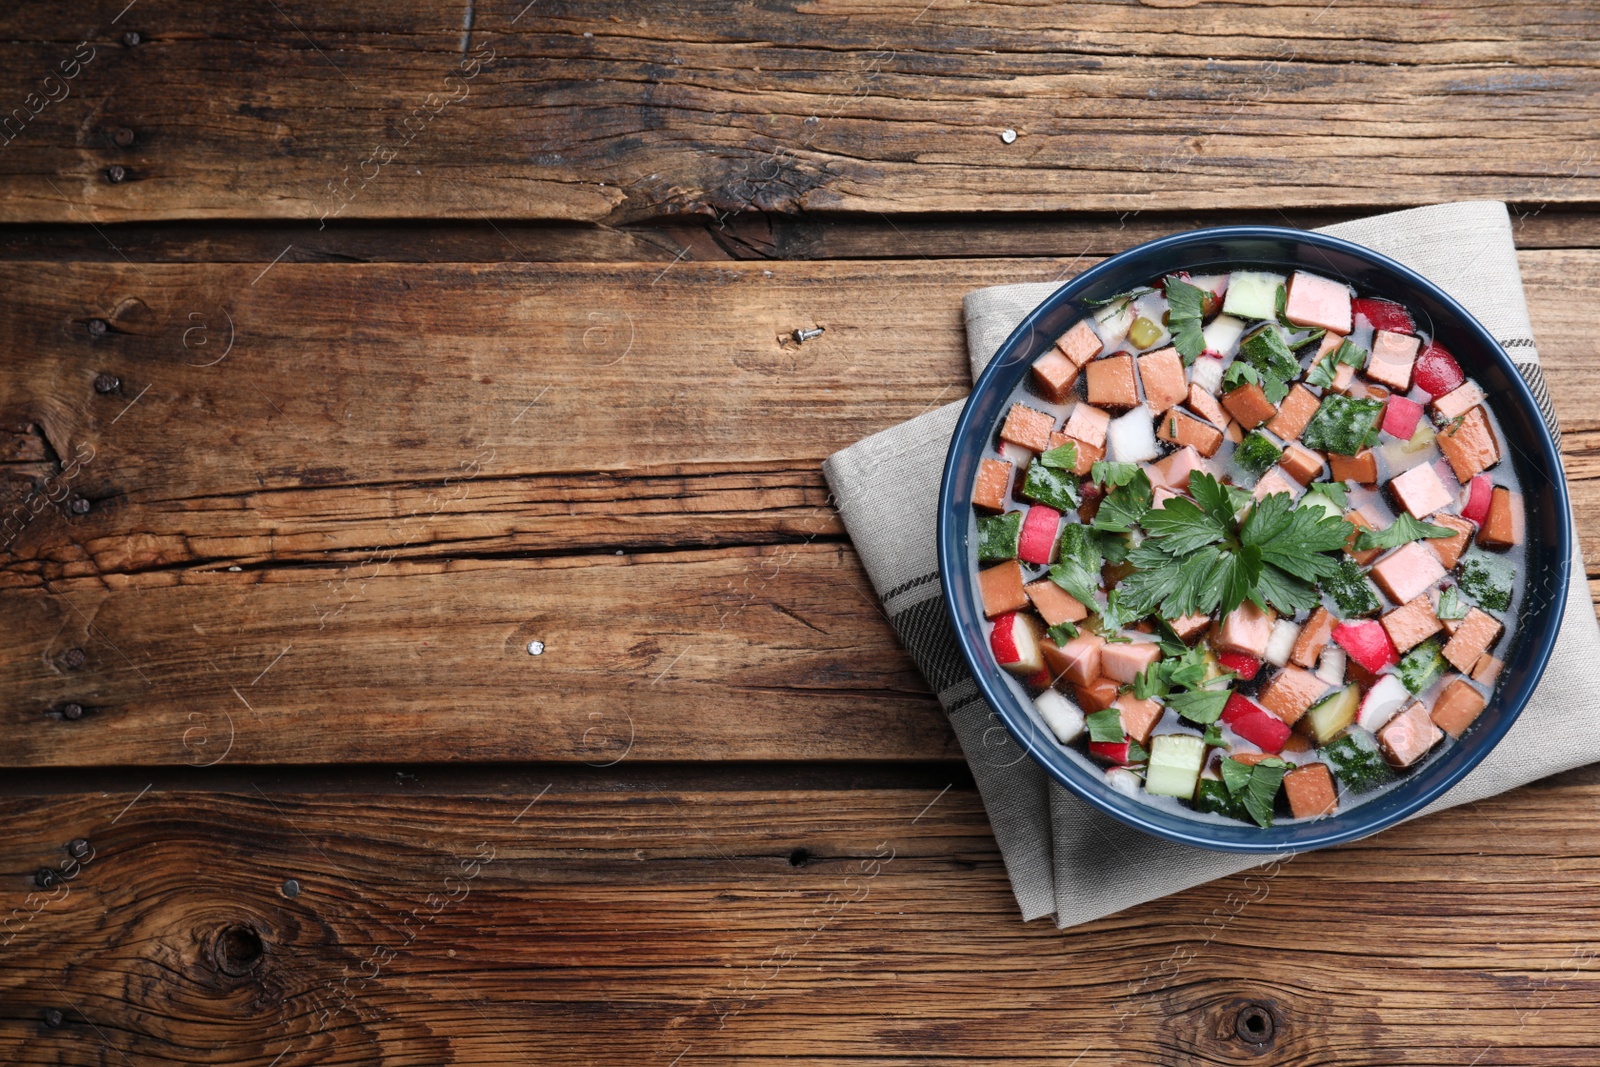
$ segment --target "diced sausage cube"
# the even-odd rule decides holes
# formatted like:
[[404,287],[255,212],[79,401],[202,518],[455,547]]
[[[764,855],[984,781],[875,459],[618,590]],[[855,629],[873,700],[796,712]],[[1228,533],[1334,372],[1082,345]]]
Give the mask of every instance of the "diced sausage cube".
[[1288,478],[1276,467],[1264,473],[1252,493],[1253,498],[1258,501],[1275,494],[1286,493],[1294,500],[1304,491],[1301,484]]
[[1274,614],[1258,607],[1246,600],[1222,619],[1214,642],[1218,650],[1242,653],[1259,659],[1264,658],[1275,619]]
[[1053,349],[1034,361],[1032,368],[1032,380],[1042,396],[1054,403],[1063,403],[1070,399],[1079,374],[1079,368],[1064,354],[1058,350]]
[[1201,418],[1219,427],[1225,427],[1230,420],[1218,400],[1198,384],[1191,384],[1187,396],[1186,406]]
[[1110,420],[1110,414],[1086,403],[1078,403],[1073,409],[1067,421],[1064,431],[1068,436],[1103,450]]
[[1334,813],[1337,808],[1337,795],[1332,776],[1326,764],[1319,762],[1302,765],[1288,772],[1283,778],[1283,787],[1294,818],[1310,818]]
[[1295,666],[1289,666],[1280,670],[1260,692],[1258,702],[1287,724],[1294,725],[1314,702],[1328,690],[1328,683],[1313,673]]
[[1124,684],[1130,684],[1153,663],[1161,658],[1160,645],[1150,642],[1131,643],[1108,643],[1101,654],[1101,670],[1104,675]]
[[1087,319],[1079,321],[1055,342],[1057,348],[1072,361],[1075,366],[1081,367],[1101,353],[1102,347],[1101,340],[1090,325]]
[[1299,437],[1321,404],[1318,397],[1298,382],[1293,386],[1276,413],[1266,424],[1267,429],[1284,441],[1291,441]]
[[1143,388],[1145,401],[1152,411],[1158,414],[1186,400],[1188,389],[1182,360],[1175,348],[1168,347],[1138,357],[1137,362],[1139,378]]
[[1050,443],[1051,450],[1069,443],[1074,445],[1076,461],[1071,472],[1081,477],[1090,473],[1093,463],[1104,459],[1104,449],[1073,438],[1062,431],[1051,434]]
[[1453,569],[1477,529],[1470,521],[1451,514],[1436,514],[1427,521],[1433,524],[1445,527],[1455,531],[1451,537],[1427,539],[1426,543],[1440,559],[1442,565],[1447,569]]
[[1058,646],[1046,641],[1043,646],[1044,659],[1054,677],[1065,677],[1073,684],[1088,685],[1101,675],[1101,653],[1107,643],[1096,634],[1085,633]]
[[1033,452],[1045,452],[1048,448],[1050,435],[1054,428],[1054,416],[1017,402],[1010,410],[1000,432],[1000,439],[1014,443]]
[[1235,444],[1242,442],[1244,435],[1244,431],[1238,422],[1230,418],[1224,430],[1225,439]]
[[1498,659],[1486,653],[1480,658],[1473,668],[1471,674],[1472,679],[1482,685],[1492,688],[1504,664]]
[[1119,709],[1121,723],[1125,734],[1142,745],[1147,745],[1153,729],[1161,719],[1164,710],[1161,704],[1152,699],[1139,700],[1126,693],[1116,698],[1113,705]]
[[1135,381],[1133,355],[1125,353],[1095,360],[1086,365],[1085,371],[1087,400],[1089,404],[1104,408],[1125,409],[1136,406],[1139,402]]
[[1348,335],[1352,327],[1351,293],[1347,284],[1297,270],[1289,280],[1284,315],[1290,322],[1302,327],[1319,327]]
[[1318,606],[1302,626],[1291,652],[1290,661],[1299,666],[1310,669],[1317,666],[1320,656],[1330,640],[1332,630],[1338,620],[1324,607]]
[[1483,408],[1479,406],[1470,410],[1458,422],[1452,421],[1439,429],[1436,440],[1459,481],[1466,484],[1471,478],[1499,462],[1500,453]]
[[1484,402],[1485,397],[1480,387],[1472,382],[1465,382],[1452,391],[1434,400],[1431,405],[1435,414],[1444,419],[1450,420],[1461,416]]
[[979,590],[985,616],[991,619],[1006,613],[1019,610],[1027,606],[1028,599],[1024,590],[1022,571],[1019,563],[1015,560],[1010,560],[978,572]]
[[1223,435],[1221,430],[1188,414],[1183,410],[1170,409],[1157,419],[1157,438],[1177,445],[1193,447],[1200,455],[1208,458],[1214,455],[1221,446]]
[[1365,372],[1368,377],[1402,393],[1409,390],[1414,363],[1420,344],[1418,337],[1386,330],[1376,330],[1371,351]]
[[1256,428],[1277,414],[1277,408],[1269,401],[1260,385],[1248,382],[1223,395],[1222,404],[1242,428],[1247,430]]
[[980,461],[972,502],[974,506],[984,511],[999,512],[1004,511],[1013,469],[1012,463],[996,459],[985,458]]
[[1435,553],[1419,542],[1411,542],[1393,551],[1372,566],[1370,575],[1387,596],[1396,604],[1405,604],[1426,592],[1447,574]]
[[1358,563],[1364,566],[1371,564],[1384,551],[1380,548],[1358,550],[1356,546],[1362,530],[1375,530],[1376,525],[1369,513],[1362,509],[1357,509],[1345,513],[1345,520],[1355,527],[1345,545],[1345,552]]
[[1420,703],[1414,703],[1404,711],[1393,718],[1377,732],[1377,738],[1388,762],[1397,767],[1411,766],[1423,757],[1443,736],[1441,730],[1434,724],[1426,707]]
[[1383,615],[1380,621],[1399,653],[1404,653],[1441,629],[1441,623],[1435,614],[1431,600],[1427,595],[1422,595]]
[[1087,608],[1053,581],[1043,579],[1024,585],[1025,592],[1035,608],[1048,625],[1052,627],[1065,622],[1077,622],[1087,617]]
[[1113,706],[1121,691],[1121,685],[1108,678],[1099,677],[1087,685],[1072,684],[1072,688],[1076,700],[1086,712],[1102,711]]
[[1203,459],[1193,447],[1185,446],[1152,465],[1154,476],[1159,476],[1161,482],[1168,487],[1181,491],[1186,491],[1192,474],[1197,471],[1205,472],[1207,468]]
[[1436,511],[1453,503],[1454,496],[1430,464],[1422,463],[1394,477],[1389,483],[1389,488],[1404,509],[1417,519],[1425,519]]
[[1436,700],[1431,713],[1432,723],[1453,738],[1459,739],[1486,707],[1485,698],[1465,679],[1457,678],[1444,688]]
[[1278,462],[1280,467],[1303,486],[1308,485],[1323,473],[1324,465],[1320,454],[1294,442],[1287,442]]
[[1191,643],[1204,632],[1211,622],[1210,616],[1202,613],[1195,613],[1170,620],[1169,625],[1180,640],[1186,643]]
[[1508,488],[1496,486],[1493,491],[1487,516],[1484,525],[1477,535],[1478,544],[1486,547],[1505,548],[1520,544],[1523,539],[1523,509],[1520,495],[1512,493]]
[[1461,672],[1468,673],[1474,670],[1480,658],[1499,637],[1502,630],[1502,624],[1492,616],[1475,607],[1468,610],[1443,650],[1444,657]]
[[1349,481],[1364,485],[1376,485],[1378,474],[1376,456],[1371,449],[1361,451],[1351,458],[1334,453],[1329,456],[1332,479],[1336,481]]

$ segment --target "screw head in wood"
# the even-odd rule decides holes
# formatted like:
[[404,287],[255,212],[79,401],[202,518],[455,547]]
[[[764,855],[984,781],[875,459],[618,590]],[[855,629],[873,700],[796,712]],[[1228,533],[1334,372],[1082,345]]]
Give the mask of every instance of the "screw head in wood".
[[75,702],[62,705],[59,712],[64,720],[75,721],[81,719],[84,713],[82,705]]
[[92,506],[91,502],[87,498],[80,496],[74,496],[71,501],[69,506],[72,513],[78,515],[85,515],[91,510]]
[[96,392],[102,394],[114,393],[121,388],[121,381],[117,375],[107,372],[102,372],[96,375],[93,385]]
[[90,318],[87,323],[87,329],[91,337],[96,339],[105,335],[109,329],[108,323],[103,318]]
[[64,1023],[64,1015],[61,1010],[54,1008],[50,1008],[44,1010],[41,1014],[41,1018],[46,1027],[53,1029],[61,1027]]
[[67,854],[74,859],[82,860],[88,857],[90,853],[89,842],[81,837],[69,842],[65,847]]
[[119,147],[126,148],[132,146],[135,141],[135,133],[131,128],[125,127],[118,127],[112,134],[113,143]]
[[63,665],[74,670],[82,668],[86,662],[86,654],[82,648],[70,648],[62,656]]
[[301,887],[297,880],[292,878],[284,880],[281,886],[281,892],[284,897],[288,899],[295,899],[301,893]]
[[49,888],[57,884],[59,880],[59,874],[53,868],[43,867],[36,871],[33,878],[35,885],[39,888]]
[[122,43],[127,47],[137,47],[142,41],[142,36],[136,31],[128,31],[123,34],[122,39]]
[[105,173],[108,181],[113,184],[118,184],[124,182],[128,175],[126,168],[119,164],[114,164],[106,169]]

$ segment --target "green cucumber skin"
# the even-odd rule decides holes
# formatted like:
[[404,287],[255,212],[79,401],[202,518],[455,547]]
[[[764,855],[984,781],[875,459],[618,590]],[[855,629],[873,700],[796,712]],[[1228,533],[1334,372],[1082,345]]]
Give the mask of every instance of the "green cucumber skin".
[[1349,456],[1353,456],[1369,445],[1375,434],[1385,407],[1384,402],[1362,398],[1353,398],[1335,393],[1327,393],[1323,397],[1318,409],[1302,434],[1302,442],[1307,448]]
[[1002,562],[1016,558],[1019,545],[1022,512],[1012,511],[999,516],[986,516],[978,518],[978,559],[980,563]]

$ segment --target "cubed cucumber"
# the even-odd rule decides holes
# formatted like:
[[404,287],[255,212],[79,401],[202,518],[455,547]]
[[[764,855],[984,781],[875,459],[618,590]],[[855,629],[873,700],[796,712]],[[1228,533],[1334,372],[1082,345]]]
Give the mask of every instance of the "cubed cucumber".
[[1248,320],[1273,320],[1276,316],[1276,299],[1278,287],[1287,283],[1284,276],[1268,272],[1236,271],[1231,273],[1222,313]]
[[1385,760],[1373,734],[1358,727],[1352,727],[1344,734],[1317,750],[1318,757],[1327,764],[1342,787],[1352,793],[1366,792],[1392,781],[1396,776]]
[[1306,712],[1305,721],[1318,745],[1328,744],[1356,720],[1360,702],[1360,693],[1358,687],[1352,685],[1344,688],[1320,700]]
[[1329,516],[1335,519],[1343,519],[1344,513],[1338,504],[1318,490],[1327,483],[1314,483],[1297,506],[1302,509],[1310,507],[1319,509]]
[[1396,667],[1396,672],[1408,691],[1413,695],[1418,694],[1443,674],[1449,665],[1442,653],[1441,645],[1436,638],[1430,638],[1407,652]]
[[1384,402],[1365,398],[1356,398],[1330,392],[1324,395],[1317,410],[1303,432],[1302,443],[1309,449],[1353,456],[1372,443],[1386,406]]
[[1299,361],[1283,339],[1277,326],[1270,324],[1251,333],[1241,341],[1238,358],[1247,362],[1263,374],[1287,380],[1297,377],[1300,370]]
[[1073,511],[1080,504],[1078,479],[1071,471],[1047,467],[1041,462],[1033,462],[1029,466],[1019,493],[1026,498],[1063,512]]
[[1259,476],[1276,463],[1282,457],[1282,451],[1260,430],[1250,432],[1235,448],[1233,459],[1243,469],[1253,475]]
[[1458,564],[1457,579],[1460,588],[1484,610],[1503,612],[1510,607],[1515,576],[1514,568],[1506,558],[1491,555],[1474,547],[1468,551]]
[[1338,616],[1345,619],[1365,617],[1376,613],[1380,606],[1376,591],[1360,567],[1352,560],[1345,559],[1338,562],[1335,572],[1322,580],[1322,589],[1335,601]]
[[978,518],[978,558],[981,563],[1000,562],[1016,558],[1023,515],[1017,510],[997,516],[984,516]]
[[1152,739],[1146,773],[1146,791],[1150,793],[1187,799],[1194,797],[1197,782],[1204,759],[1206,746],[1200,737],[1186,734],[1159,735]]

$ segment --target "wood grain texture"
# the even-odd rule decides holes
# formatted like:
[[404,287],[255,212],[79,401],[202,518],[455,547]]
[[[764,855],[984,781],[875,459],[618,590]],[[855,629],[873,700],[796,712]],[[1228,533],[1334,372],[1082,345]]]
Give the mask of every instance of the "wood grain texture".
[[[0,97],[13,118],[0,159],[0,219],[59,222],[239,218],[529,218],[601,221],[753,211],[875,213],[1377,206],[1484,195],[1532,203],[1596,203],[1600,176],[1586,147],[1600,131],[1594,4],[1386,4],[1373,0],[1266,0],[1228,5],[1089,3],[1058,5],[834,1],[774,6],[760,18],[734,0],[686,7],[613,0],[573,8],[522,3],[419,3],[399,8],[373,0],[233,6],[146,0],[123,18],[116,0],[81,11],[21,6],[0,17]],[[136,48],[116,43],[130,27],[143,36]]]
[[[9,514],[28,517],[0,560],[9,646],[0,658],[8,766],[388,761],[421,745],[441,759],[608,761],[630,735],[637,759],[944,759],[958,754],[943,719],[885,622],[829,505],[817,465],[832,450],[964,393],[960,294],[987,283],[1062,276],[1094,261],[1085,259],[624,265],[4,265],[0,331],[18,340],[1,356],[0,415],[11,434],[0,472]],[[1551,249],[1522,254],[1536,331],[1565,435],[1566,459],[1587,558],[1600,560],[1600,404],[1591,388],[1586,309],[1600,298],[1600,251]],[[824,323],[824,337],[796,347],[785,329]],[[111,395],[92,389],[101,370],[122,379]],[[84,325],[97,315],[111,324],[99,340]],[[73,702],[89,710],[78,722],[58,717]],[[68,670],[63,656],[81,647],[86,665]],[[551,650],[536,661],[524,649],[536,638]]]
[[[156,789],[0,800],[4,965],[0,974],[0,1057],[12,1064],[416,1065],[521,1062],[757,1063],[1202,1064],[1571,1064],[1592,1057],[1598,840],[1563,813],[1600,803],[1594,774],[1566,777],[1389,831],[1374,841],[1295,858],[1065,932],[1019,920],[977,796],[968,789],[699,791],[655,786],[638,767],[634,783],[602,792],[567,785],[495,794],[284,792],[256,787],[202,794]],[[1252,1004],[1271,1014],[1271,1040],[1241,1041],[1235,1019]],[[42,891],[28,877],[45,866],[68,878]],[[64,844],[85,839],[86,860],[70,865]]]

